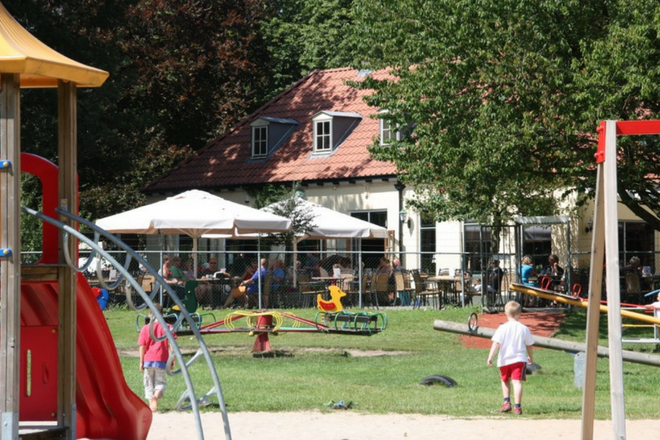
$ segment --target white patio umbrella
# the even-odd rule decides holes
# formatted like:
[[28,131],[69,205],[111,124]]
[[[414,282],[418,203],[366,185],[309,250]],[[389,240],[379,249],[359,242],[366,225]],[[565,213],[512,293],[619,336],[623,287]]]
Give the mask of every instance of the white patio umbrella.
[[187,235],[193,238],[193,248],[194,270],[197,271],[197,239],[205,234],[221,234],[231,237],[243,234],[285,232],[292,227],[289,219],[233,202],[200,190],[190,190],[163,200],[95,221],[98,226],[112,233]]
[[[369,238],[388,238],[388,232],[386,228],[371,223],[346,214],[341,213],[300,198],[296,202],[296,210],[310,213],[313,220],[314,227],[306,233],[295,237],[293,241],[294,259],[297,252],[297,246],[299,242],[305,239],[339,239],[343,238],[347,239],[354,238],[358,239]],[[260,209],[267,212],[277,211],[280,201]],[[298,280],[294,270],[294,286]],[[361,278],[362,268],[359,268]]]
[[[304,239],[339,239],[388,238],[388,232],[386,228],[371,223],[299,198],[296,202],[296,210],[310,213],[314,227],[306,233],[295,237],[293,243],[294,259],[297,252],[297,244]],[[278,210],[279,204],[285,202],[277,202],[260,209],[260,211],[271,213]],[[233,238],[255,238],[258,234],[237,234]],[[204,237],[213,238],[230,238],[223,234],[205,234]],[[297,285],[297,275],[294,270],[293,279],[294,285]],[[360,267],[360,278],[362,268]]]
[[[388,238],[388,232],[386,228],[374,224],[346,214],[344,214],[300,198],[296,204],[296,210],[307,211],[313,216],[314,229],[301,236],[297,237],[296,241],[301,241],[308,238],[315,239],[354,238]],[[260,210],[271,213],[277,209],[278,204],[277,203],[266,206]]]

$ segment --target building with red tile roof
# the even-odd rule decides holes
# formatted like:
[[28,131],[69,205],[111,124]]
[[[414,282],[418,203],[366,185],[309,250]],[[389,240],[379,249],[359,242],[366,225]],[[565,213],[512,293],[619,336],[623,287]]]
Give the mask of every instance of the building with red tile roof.
[[[211,142],[193,156],[149,184],[142,190],[153,200],[192,189],[208,191],[235,202],[250,204],[249,193],[268,184],[289,186],[296,183],[304,187],[307,200],[323,206],[388,228],[391,232],[389,240],[375,239],[362,243],[362,248],[382,253],[401,251],[399,237],[405,233],[399,211],[403,208],[404,191],[397,181],[396,167],[393,163],[374,160],[367,149],[379,138],[383,128],[381,120],[374,117],[380,110],[367,105],[363,98],[372,92],[349,86],[348,81],[361,81],[368,75],[378,78],[386,77],[387,71],[362,71],[346,68],[311,72],[247,117],[226,133]],[[407,240],[413,238],[412,229],[406,228]]]
[[[147,194],[176,193],[193,188],[209,191],[237,190],[267,184],[300,182],[304,185],[319,185],[363,181],[396,179],[395,164],[372,159],[367,149],[379,135],[380,121],[372,117],[379,110],[367,105],[362,98],[371,92],[354,89],[346,81],[360,81],[365,75],[384,76],[386,71],[364,72],[353,69],[344,68],[312,72],[244,119],[227,133],[212,141],[195,155],[143,188]],[[329,120],[332,124],[332,145],[318,150],[315,145],[315,125],[317,120]],[[263,148],[254,154],[255,127],[266,127],[268,146],[261,139]]]
[[[363,98],[372,92],[368,90],[359,90],[349,85],[348,81],[360,81],[368,75],[381,79],[388,75],[386,70],[372,72],[343,68],[311,72],[185,161],[149,184],[143,190],[153,200],[192,189],[206,190],[238,203],[250,203],[249,193],[268,184],[287,185],[298,183],[304,187],[307,200],[342,213],[352,215],[390,229],[390,238],[361,248],[390,255],[403,253],[403,267],[424,269],[433,273],[442,268],[477,268],[481,247],[481,226],[470,222],[423,222],[418,213],[405,212],[405,199],[414,196],[411,191],[398,183],[396,166],[392,163],[374,160],[367,150],[375,141],[393,135],[376,116],[380,110],[367,105]],[[644,225],[631,213],[621,212],[625,228],[638,228]],[[585,230],[585,234],[579,234],[580,248],[588,248],[590,229],[582,226],[573,230]],[[550,249],[555,247],[548,228],[543,227],[543,243]],[[654,243],[653,234],[647,231],[645,241]],[[462,252],[471,253],[465,260]]]

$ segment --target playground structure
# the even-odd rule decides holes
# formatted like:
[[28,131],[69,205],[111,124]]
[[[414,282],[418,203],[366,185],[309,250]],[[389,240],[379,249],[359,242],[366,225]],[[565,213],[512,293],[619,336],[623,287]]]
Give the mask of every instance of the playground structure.
[[[368,336],[384,331],[387,326],[387,315],[381,313],[349,312],[342,310],[334,312],[318,311],[314,320],[303,318],[290,313],[270,310],[253,311],[245,310],[236,310],[226,315],[223,320],[199,326],[196,330],[202,335],[237,333],[247,333],[251,336],[256,336],[252,351],[257,354],[267,353],[271,351],[269,335],[276,335],[280,333],[323,333]],[[176,334],[183,335],[192,334],[193,328],[179,328]],[[322,298],[318,298],[319,309],[323,308],[321,304]],[[237,325],[240,319],[245,321],[244,325]],[[342,294],[341,289],[337,288]]]
[[[434,320],[434,329],[436,330],[490,339],[495,334],[495,329],[478,327],[478,317],[476,313],[472,313],[467,324],[438,320]],[[535,346],[564,351],[572,353],[585,352],[587,345],[582,343],[538,336],[534,335]],[[562,294],[535,288],[529,288],[525,286],[514,284],[510,289],[520,292],[562,302],[571,305],[582,307],[586,307],[586,301],[569,298]],[[645,353],[630,351],[622,351],[622,359],[628,362],[660,367],[660,356]],[[610,357],[610,348],[597,346],[597,357]],[[648,318],[660,320],[637,313],[622,310],[631,318]],[[607,306],[601,306],[602,310],[607,312]]]
[[621,311],[619,273],[618,218],[617,213],[618,198],[617,183],[617,136],[642,135],[660,135],[660,120],[617,121],[616,120],[601,121],[598,130],[598,145],[595,155],[597,170],[593,224],[588,298],[585,359],[585,379],[583,391],[581,440],[592,440],[594,436],[594,423],[598,340],[603,268],[606,274],[605,283],[608,299],[608,336],[610,376],[610,392],[613,438],[626,439],[622,354],[622,318]]
[[[77,108],[77,87],[100,87],[108,76],[107,72],[83,65],[61,55],[37,40],[14,20],[0,3],[0,132],[0,262],[1,266],[0,281],[0,411],[2,415],[1,438],[9,440],[24,439],[72,439],[80,437],[136,440],[145,440],[153,417],[144,401],[128,388],[109,329],[89,284],[81,274],[97,254],[112,263],[121,275],[114,285],[126,282],[143,298],[143,306],[155,310],[153,300],[129,274],[128,266],[133,259],[155,275],[157,286],[181,308],[180,321],[186,321],[194,329],[194,321],[171,289],[148,263],[118,239],[77,216],[78,204],[76,166],[77,158],[76,124]],[[20,88],[43,87],[58,88],[58,165],[20,150]],[[21,211],[43,220],[43,241],[41,258],[34,264],[22,264],[20,243]],[[21,206],[21,172],[32,173],[42,181],[42,212]],[[193,330],[212,376],[215,387],[204,397],[216,396],[223,416],[225,439],[231,438],[224,400],[212,360],[201,336]],[[190,396],[196,395],[187,367],[171,333],[165,334],[172,345]],[[98,245],[101,238],[128,252],[123,266]],[[76,268],[79,242],[84,242],[92,250],[87,265]],[[198,408],[198,399],[193,397],[191,404],[199,438],[204,439]],[[91,240],[77,230],[79,224],[85,224],[95,235]],[[21,432],[21,422],[33,422],[25,431]],[[166,329],[161,315],[157,318]]]

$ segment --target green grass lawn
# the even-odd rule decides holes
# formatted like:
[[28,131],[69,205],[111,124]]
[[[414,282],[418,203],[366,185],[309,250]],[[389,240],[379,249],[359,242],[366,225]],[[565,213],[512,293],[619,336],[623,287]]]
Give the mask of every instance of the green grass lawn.
[[[443,310],[387,310],[389,325],[384,332],[369,337],[318,333],[284,333],[270,338],[272,349],[287,355],[273,358],[252,357],[251,349],[255,338],[242,333],[205,336],[206,345],[210,347],[229,411],[288,411],[322,409],[325,402],[343,400],[356,402],[358,411],[374,413],[400,413],[443,414],[459,417],[492,416],[491,412],[501,404],[501,391],[497,368],[486,366],[487,349],[464,348],[459,341],[460,336],[432,329],[435,319],[466,323],[471,309]],[[535,360],[543,369],[529,376],[524,386],[523,402],[526,417],[547,418],[581,418],[582,392],[574,387],[573,356],[565,352],[547,349],[536,349]],[[660,375],[655,367],[624,363],[624,382],[627,419],[660,418],[660,408],[657,404],[657,391],[660,387]],[[143,394],[141,374],[138,370],[136,312],[113,308],[105,313],[118,349],[128,385],[139,395]],[[596,402],[596,418],[609,419],[610,408],[608,359],[598,359]],[[577,310],[570,312],[556,337],[567,340],[584,341],[585,311]],[[161,411],[172,410],[186,387],[182,376],[169,376],[166,396],[159,405]],[[212,388],[212,380],[203,360],[194,364],[190,369],[196,393],[201,396]],[[419,385],[422,378],[433,374],[448,375],[459,384],[455,387]],[[196,341],[191,336],[179,336],[178,341],[182,348],[197,348]],[[310,309],[290,311],[298,316],[313,319],[316,312]],[[602,317],[601,330],[601,345],[606,345],[606,318]],[[655,347],[637,345],[623,348],[650,351]],[[368,355],[350,355],[347,351],[360,350]],[[215,310],[216,318],[224,317],[225,312]]]

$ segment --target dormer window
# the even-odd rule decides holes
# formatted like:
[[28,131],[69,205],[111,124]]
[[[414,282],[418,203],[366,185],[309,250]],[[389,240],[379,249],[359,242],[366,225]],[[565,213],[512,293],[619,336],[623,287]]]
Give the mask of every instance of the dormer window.
[[380,119],[380,145],[389,145],[391,141],[395,137],[395,133],[392,129],[391,122],[383,119]]
[[289,138],[298,124],[296,120],[270,117],[259,117],[251,123],[251,159],[262,159],[267,158],[281,145]]
[[330,152],[332,143],[331,120],[323,120],[315,122],[315,132],[314,136],[315,142],[315,146],[314,148],[315,152]]
[[[389,145],[393,141],[397,140],[401,140],[401,133],[398,128],[398,124],[394,124],[390,121],[383,118],[379,119],[380,135],[380,145]],[[381,113],[388,113],[384,109]]]
[[262,126],[252,126],[252,157],[263,157],[267,156],[268,152],[268,125]]
[[314,142],[313,149],[313,153],[323,154],[332,153],[350,134],[362,119],[361,115],[357,113],[330,111],[323,111],[318,113],[312,118],[314,131],[313,136]]

